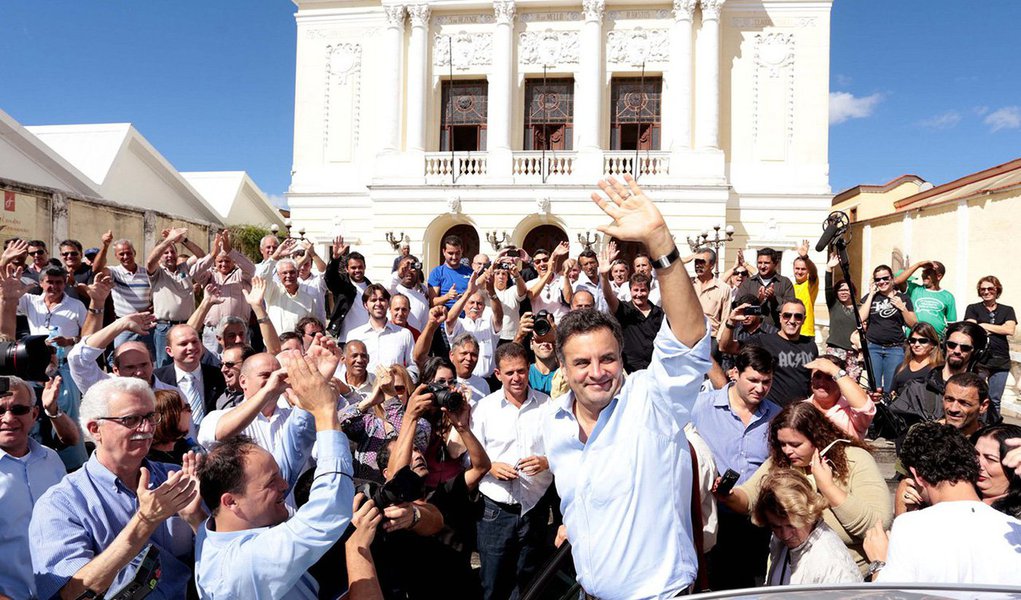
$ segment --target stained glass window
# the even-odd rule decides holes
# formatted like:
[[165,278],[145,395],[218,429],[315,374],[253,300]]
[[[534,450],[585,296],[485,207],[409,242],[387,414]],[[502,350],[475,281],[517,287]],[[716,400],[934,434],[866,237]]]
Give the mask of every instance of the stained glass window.
[[440,147],[440,151],[449,151],[451,137],[453,140],[453,151],[481,151],[486,149],[486,127],[488,103],[488,83],[484,80],[470,80],[468,81],[444,81],[442,88],[442,105]]
[[611,150],[658,150],[660,146],[660,129],[661,121],[662,81],[661,77],[653,77],[637,78],[614,78],[611,87],[611,105],[613,112],[610,126],[611,140]]
[[570,150],[573,146],[573,122],[574,82],[573,78],[564,78],[540,79],[536,78],[525,80],[525,102],[526,110],[523,149],[528,150]]

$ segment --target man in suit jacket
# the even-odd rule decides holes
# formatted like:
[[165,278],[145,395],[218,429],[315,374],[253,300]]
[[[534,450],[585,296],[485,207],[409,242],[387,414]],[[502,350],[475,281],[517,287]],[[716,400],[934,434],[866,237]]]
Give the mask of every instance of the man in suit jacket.
[[368,322],[368,314],[362,301],[362,295],[371,283],[365,276],[365,257],[357,252],[350,252],[350,246],[344,242],[343,236],[337,236],[334,242],[331,259],[324,274],[324,279],[327,287],[333,296],[333,311],[326,330],[339,340],[345,341],[349,331]]
[[170,328],[167,337],[167,346],[164,351],[168,353],[174,362],[158,369],[154,373],[157,379],[179,388],[192,413],[192,421],[191,434],[193,439],[204,416],[215,409],[216,399],[224,392],[226,385],[221,371],[215,367],[201,362],[204,349],[200,337],[194,328],[186,324],[180,324]]

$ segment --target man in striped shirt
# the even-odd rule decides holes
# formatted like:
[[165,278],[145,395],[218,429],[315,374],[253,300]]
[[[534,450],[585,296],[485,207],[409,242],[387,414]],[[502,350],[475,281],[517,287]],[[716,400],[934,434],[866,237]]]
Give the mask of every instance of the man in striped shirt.
[[[122,317],[137,313],[152,312],[152,296],[150,283],[147,271],[139,266],[136,261],[136,251],[131,241],[127,239],[120,239],[114,242],[114,254],[120,264],[112,266],[108,269],[115,285],[111,292],[116,317]],[[141,341],[148,347],[151,353],[155,355],[152,330],[143,335],[130,331],[125,331],[117,336],[114,342],[115,348],[127,341]]]

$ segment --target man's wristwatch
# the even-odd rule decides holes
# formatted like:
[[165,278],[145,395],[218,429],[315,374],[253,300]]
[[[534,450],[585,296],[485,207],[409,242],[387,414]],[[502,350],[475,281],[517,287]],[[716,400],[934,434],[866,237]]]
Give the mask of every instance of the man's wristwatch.
[[848,372],[844,369],[839,369],[837,373],[833,376],[834,381],[839,380],[839,379],[848,375]]
[[409,529],[414,528],[420,520],[421,514],[419,508],[412,503],[413,514],[413,518]]
[[87,309],[90,313],[98,315],[103,314],[104,310],[101,306],[100,308],[89,308]]
[[653,266],[657,269],[663,269],[668,267],[680,259],[680,254],[678,248],[675,246],[673,250],[668,254],[658,258],[653,261]]
[[58,418],[64,414],[58,406],[55,414],[49,413],[44,406],[44,411],[43,411],[45,416],[50,419],[54,419]]
[[885,561],[879,560],[875,560],[870,563],[865,574],[865,577],[868,578],[874,577],[874,575],[886,566]]

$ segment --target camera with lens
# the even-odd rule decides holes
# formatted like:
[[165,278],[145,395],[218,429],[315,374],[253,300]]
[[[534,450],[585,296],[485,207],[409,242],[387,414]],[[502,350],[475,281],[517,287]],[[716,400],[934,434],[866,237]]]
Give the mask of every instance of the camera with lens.
[[440,383],[434,383],[427,386],[427,391],[433,395],[435,404],[441,408],[445,408],[451,413],[456,414],[460,412],[465,402],[464,396],[458,391],[452,390],[444,384]]
[[533,333],[537,336],[546,336],[552,329],[551,314],[546,310],[541,310],[535,314],[533,320]]
[[506,262],[501,261],[496,263],[495,268],[497,270],[511,270],[512,268],[512,264],[507,262]]
[[[765,312],[762,306],[756,304],[752,304],[745,307],[742,311],[743,316],[763,316]],[[733,301],[730,309],[736,309],[739,305],[737,301]]]
[[390,506],[411,502],[421,499],[424,494],[424,479],[413,471],[409,465],[398,471],[394,477],[382,485],[374,482],[366,482],[355,491],[363,493],[366,497],[371,499],[377,508],[381,511]]
[[0,375],[15,375],[30,381],[44,381],[48,378],[46,372],[49,366],[53,349],[47,343],[47,335],[33,335],[27,336],[16,342],[0,342]]
[[419,261],[414,261],[411,265],[412,270],[421,271],[423,266],[421,262]]

